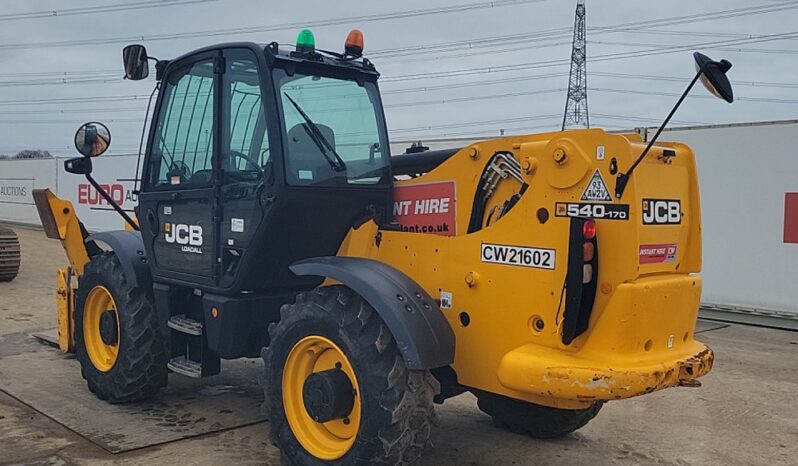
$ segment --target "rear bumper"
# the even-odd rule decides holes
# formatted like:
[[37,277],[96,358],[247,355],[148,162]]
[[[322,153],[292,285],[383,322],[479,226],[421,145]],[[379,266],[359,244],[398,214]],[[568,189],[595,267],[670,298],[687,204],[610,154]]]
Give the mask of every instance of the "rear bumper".
[[538,397],[572,403],[627,398],[674,386],[698,386],[697,379],[712,370],[714,354],[707,346],[692,339],[700,300],[701,278],[689,275],[671,276],[654,276],[619,285],[598,310],[587,332],[570,345],[553,347],[530,343],[512,349],[502,357],[497,372],[499,383],[508,389]]
[[505,354],[498,369],[498,377],[501,384],[510,389],[522,392],[556,399],[578,401],[623,399],[648,393],[661,389],[676,386],[695,386],[699,384],[697,379],[711,371],[714,355],[711,349],[699,342],[694,342],[687,353],[676,355],[667,361],[638,363],[620,363],[608,365],[606,361],[590,360],[556,350],[542,348],[537,345],[525,345]]

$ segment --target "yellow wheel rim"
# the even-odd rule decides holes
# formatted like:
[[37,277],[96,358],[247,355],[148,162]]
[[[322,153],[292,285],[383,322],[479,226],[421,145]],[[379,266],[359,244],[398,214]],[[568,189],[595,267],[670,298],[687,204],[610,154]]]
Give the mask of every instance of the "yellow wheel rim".
[[[114,365],[118,357],[120,332],[119,327],[119,316],[115,302],[109,290],[102,286],[96,286],[90,291],[84,304],[83,331],[85,346],[90,359],[94,367],[101,372],[108,372]],[[117,341],[112,344],[106,344],[101,337],[100,328],[101,315],[106,311],[114,311],[117,329]]]
[[[329,339],[319,336],[308,336],[298,342],[291,350],[285,362],[282,382],[283,404],[289,426],[299,442],[307,451],[318,459],[327,460],[337,459],[346,454],[355,442],[361,420],[361,407],[359,386],[352,366],[343,351]],[[346,418],[320,423],[315,421],[306,410],[303,397],[304,381],[313,373],[334,369],[338,365],[347,376],[355,392],[355,401],[352,410]]]

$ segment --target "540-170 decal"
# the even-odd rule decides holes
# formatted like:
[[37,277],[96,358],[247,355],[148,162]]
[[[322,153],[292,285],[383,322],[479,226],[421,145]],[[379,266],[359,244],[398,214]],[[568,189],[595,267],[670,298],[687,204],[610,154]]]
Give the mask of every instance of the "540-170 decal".
[[573,217],[618,220],[629,220],[629,205],[623,204],[601,203],[561,203],[559,202],[555,204],[555,215],[559,217]]

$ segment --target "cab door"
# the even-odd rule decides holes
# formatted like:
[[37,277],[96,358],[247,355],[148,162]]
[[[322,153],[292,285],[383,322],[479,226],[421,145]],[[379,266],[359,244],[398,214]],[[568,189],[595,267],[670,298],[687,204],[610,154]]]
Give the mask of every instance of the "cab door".
[[161,85],[160,94],[151,128],[141,193],[139,218],[142,235],[155,277],[198,285],[214,285],[217,279],[218,247],[218,211],[217,198],[220,144],[218,118],[220,111],[220,89],[223,66],[221,51],[209,51],[170,63]]
[[221,263],[219,287],[223,289],[232,289],[238,281],[238,288],[250,284],[237,280],[243,265],[256,248],[257,233],[268,208],[261,205],[261,196],[274,185],[274,172],[270,136],[274,139],[275,131],[269,131],[270,125],[274,125],[273,105],[268,90],[268,77],[263,74],[263,52],[247,47],[235,47],[223,50],[225,67],[222,83],[221,129],[222,133],[220,192],[221,213],[219,231]]

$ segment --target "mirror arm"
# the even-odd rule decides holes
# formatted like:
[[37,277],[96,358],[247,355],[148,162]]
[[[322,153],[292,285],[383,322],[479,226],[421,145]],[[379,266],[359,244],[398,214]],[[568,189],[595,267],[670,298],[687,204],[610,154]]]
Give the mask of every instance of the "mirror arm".
[[165,72],[166,68],[170,61],[168,60],[156,60],[155,68],[156,70],[156,81],[161,81]]
[[703,72],[703,69],[698,71],[686,89],[670,112],[644,150],[626,172],[617,174],[615,189],[615,195],[617,199],[621,198],[624,192],[628,182],[633,172],[646,156],[653,145],[657,140],[663,130],[667,125],[698,80]]
[[88,173],[84,175],[89,182],[97,191],[124,219],[131,227],[135,231],[139,231],[139,227],[132,219],[113,199],[99,184],[91,175],[92,174]]

